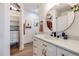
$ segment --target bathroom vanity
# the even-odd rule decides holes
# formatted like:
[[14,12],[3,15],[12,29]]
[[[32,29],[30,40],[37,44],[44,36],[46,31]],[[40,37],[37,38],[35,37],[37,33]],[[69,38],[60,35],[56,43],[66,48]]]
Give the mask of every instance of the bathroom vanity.
[[[67,34],[68,28],[69,30],[70,28],[70,27],[74,26],[73,23],[74,25],[74,21],[78,19],[77,16],[77,15],[76,11],[72,9],[71,5],[67,4],[58,4],[60,5],[56,5],[49,10],[46,17],[46,21],[47,29],[44,29],[48,31],[49,30],[53,33],[51,35],[47,34],[38,34],[34,36],[33,41],[33,55],[36,56],[78,56],[79,54],[79,40],[75,40],[79,38],[76,37],[74,39],[74,33],[71,35]],[[65,36],[60,34],[62,33],[66,34]],[[73,38],[69,37],[72,36],[73,36]],[[69,31],[68,33],[70,33]],[[78,36],[79,37],[79,33]],[[59,8],[60,7],[62,8]]]
[[61,38],[51,37],[50,35],[44,34],[37,34],[39,35],[35,35],[33,39],[33,55],[36,56],[78,56],[79,54],[79,49],[78,46],[79,48],[78,44],[79,46],[79,41],[73,40],[71,39],[65,40]]

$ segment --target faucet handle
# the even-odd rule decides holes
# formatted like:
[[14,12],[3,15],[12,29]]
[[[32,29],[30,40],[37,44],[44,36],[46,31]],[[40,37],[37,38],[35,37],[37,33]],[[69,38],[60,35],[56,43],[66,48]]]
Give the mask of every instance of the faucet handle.
[[53,33],[52,31],[51,36],[53,36],[54,31]]

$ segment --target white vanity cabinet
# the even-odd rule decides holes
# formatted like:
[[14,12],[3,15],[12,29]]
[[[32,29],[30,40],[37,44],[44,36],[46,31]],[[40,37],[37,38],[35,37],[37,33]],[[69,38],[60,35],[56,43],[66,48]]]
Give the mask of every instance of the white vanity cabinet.
[[41,40],[37,38],[33,38],[33,55],[36,56],[43,56],[43,54],[44,52],[42,51],[45,51],[43,44],[44,44],[44,41],[41,41]]
[[37,38],[33,38],[33,55],[36,56],[42,56],[43,54],[42,55],[43,46],[42,45],[43,41],[41,41],[41,40]]
[[33,40],[33,55],[36,56],[77,56],[77,55],[65,49],[59,47],[55,45],[45,41],[36,37],[34,37]]
[[51,44],[41,40],[37,38],[34,38],[33,41],[33,55],[36,56],[53,56],[51,55],[56,56],[56,46],[52,45]]
[[37,48],[41,50],[39,50],[40,52],[39,56],[41,54],[43,56],[53,56],[51,55],[56,56],[56,46],[50,44],[50,43],[40,40],[39,41],[39,48]]

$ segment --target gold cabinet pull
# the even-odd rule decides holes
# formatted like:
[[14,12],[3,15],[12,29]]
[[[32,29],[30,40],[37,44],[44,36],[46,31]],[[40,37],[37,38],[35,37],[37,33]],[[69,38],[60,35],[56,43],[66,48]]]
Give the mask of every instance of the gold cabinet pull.
[[36,41],[35,38],[34,41]]
[[47,45],[43,44],[44,47],[47,47]]
[[38,48],[35,46],[34,44],[34,48]]

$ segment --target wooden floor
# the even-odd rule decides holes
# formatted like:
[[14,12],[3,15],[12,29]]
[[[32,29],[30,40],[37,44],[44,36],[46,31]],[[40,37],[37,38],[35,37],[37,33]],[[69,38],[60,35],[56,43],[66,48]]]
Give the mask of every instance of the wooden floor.
[[23,51],[18,51],[10,56],[32,56],[33,54],[33,43],[28,43],[27,45],[26,43]]

